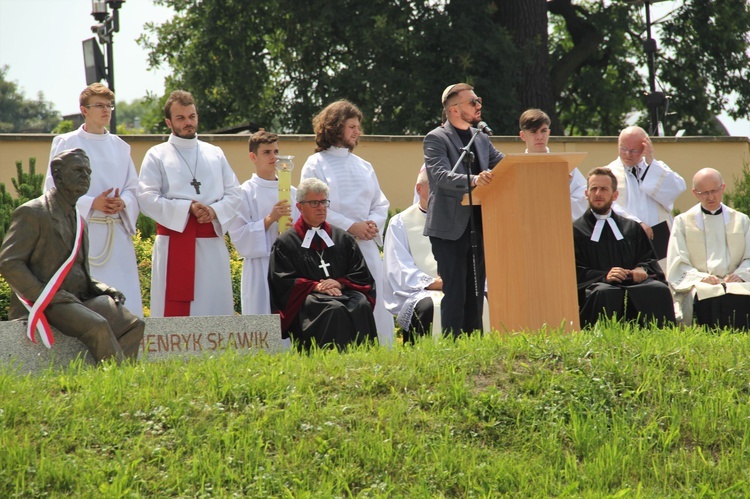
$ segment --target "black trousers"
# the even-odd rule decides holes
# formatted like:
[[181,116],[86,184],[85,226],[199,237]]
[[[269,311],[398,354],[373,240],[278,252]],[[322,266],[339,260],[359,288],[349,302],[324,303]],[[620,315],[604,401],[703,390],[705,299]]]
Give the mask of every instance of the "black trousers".
[[750,296],[729,294],[702,300],[695,299],[694,304],[694,317],[697,324],[710,327],[729,328],[733,328],[741,330],[748,330],[750,327]]
[[652,321],[656,321],[658,328],[675,322],[674,309],[671,293],[666,283],[649,278],[638,284],[627,285],[613,284],[602,282],[593,283],[586,288],[584,297],[579,296],[579,301],[584,298],[579,307],[581,327],[593,326],[601,315],[629,321],[637,321],[643,327],[649,326]]
[[416,338],[430,334],[433,321],[434,307],[432,298],[426,297],[416,303],[408,330],[404,331],[404,342],[414,343]]
[[483,241],[481,229],[481,221],[474,221],[478,224],[477,234],[476,277],[474,271],[470,230],[470,223],[462,236],[457,240],[453,241],[430,236],[433,253],[438,265],[438,272],[443,281],[443,288],[444,296],[441,302],[441,321],[444,334],[451,334],[455,337],[463,333],[471,334],[475,330],[482,330],[482,319],[485,278],[485,267]]

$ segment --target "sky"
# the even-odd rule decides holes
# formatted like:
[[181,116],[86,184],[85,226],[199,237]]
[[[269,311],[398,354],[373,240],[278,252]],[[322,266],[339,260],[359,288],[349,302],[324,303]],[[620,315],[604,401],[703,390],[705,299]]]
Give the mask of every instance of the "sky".
[[[78,96],[86,86],[83,58],[82,41],[95,36],[90,29],[96,22],[91,15],[91,0],[0,0],[0,66],[9,65],[8,79],[17,82],[26,98],[35,99],[41,91],[45,100],[50,101],[61,114],[78,113]],[[156,71],[148,69],[147,52],[136,43],[145,23],[151,21],[158,23],[171,19],[173,12],[166,7],[153,5],[152,0],[125,0],[119,11],[120,31],[113,36],[116,97],[118,101],[130,101],[145,96],[148,90],[162,95],[164,88],[163,82],[169,70],[163,67]],[[106,50],[102,45],[102,52],[106,54]]]
[[[95,21],[91,15],[91,0],[0,0],[0,66],[9,65],[8,78],[17,83],[26,98],[36,98],[39,91],[62,115],[78,112],[78,96],[86,85],[81,42],[95,35],[90,30]],[[114,34],[115,89],[118,101],[130,101],[145,96],[148,91],[161,95],[164,90],[163,82],[170,69],[164,66],[157,70],[148,70],[147,52],[136,43],[146,22],[160,23],[171,18],[174,13],[166,7],[153,5],[152,0],[126,0],[120,11],[120,32]],[[750,136],[750,120],[734,121],[722,114],[720,118],[732,135]],[[652,6],[652,19],[656,20],[676,7],[679,1],[660,1]]]

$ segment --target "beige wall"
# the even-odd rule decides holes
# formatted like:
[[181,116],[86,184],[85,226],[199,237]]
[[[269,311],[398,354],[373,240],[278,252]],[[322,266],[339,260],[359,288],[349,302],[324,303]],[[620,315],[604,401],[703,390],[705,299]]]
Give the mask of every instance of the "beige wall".
[[[653,139],[656,156],[682,175],[688,184],[688,189],[676,202],[677,209],[684,211],[694,204],[695,200],[689,190],[692,176],[698,169],[711,166],[722,172],[729,187],[733,186],[733,179],[741,174],[743,161],[750,162],[750,140],[746,137],[671,137]],[[391,207],[403,209],[411,204],[415,179],[422,162],[422,136],[364,136],[355,152],[373,164],[382,188],[391,203]],[[15,175],[15,160],[22,160],[27,167],[29,157],[37,157],[37,171],[45,173],[53,135],[41,134],[0,134],[0,179],[14,196],[11,180]],[[579,168],[584,174],[592,168],[609,164],[617,155],[617,137],[552,137],[549,147],[556,152],[587,152],[588,156]],[[247,154],[247,135],[202,135],[201,138],[221,147],[241,182],[250,177],[253,169]],[[294,184],[298,182],[300,171],[306,159],[314,150],[313,136],[287,135],[280,138],[281,153],[295,156]],[[138,169],[147,150],[152,146],[167,139],[167,136],[151,135],[122,136],[131,145],[133,159]],[[498,149],[506,153],[523,153],[524,145],[517,137],[493,137],[493,142]]]

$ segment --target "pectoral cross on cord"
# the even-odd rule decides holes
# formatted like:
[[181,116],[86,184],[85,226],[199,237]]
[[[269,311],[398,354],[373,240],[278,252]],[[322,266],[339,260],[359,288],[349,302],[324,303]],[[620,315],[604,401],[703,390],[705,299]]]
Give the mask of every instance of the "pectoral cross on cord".
[[317,266],[322,269],[325,275],[325,277],[330,277],[330,275],[327,268],[331,266],[331,264],[324,261],[323,256],[323,252],[321,251],[322,252],[317,252],[320,258],[321,265]]
[[198,162],[198,158],[200,154],[199,147],[200,146],[196,146],[196,154],[194,167],[195,168],[191,169],[189,164],[177,147],[173,144],[171,144],[179,156],[186,165],[192,176],[192,181],[189,183],[195,188],[196,194],[200,194],[200,190],[199,188],[202,184],[196,179]]
[[190,186],[191,185],[195,188],[196,194],[200,194],[200,186],[202,185],[201,182],[197,181],[196,178],[192,178],[194,179],[190,182]]

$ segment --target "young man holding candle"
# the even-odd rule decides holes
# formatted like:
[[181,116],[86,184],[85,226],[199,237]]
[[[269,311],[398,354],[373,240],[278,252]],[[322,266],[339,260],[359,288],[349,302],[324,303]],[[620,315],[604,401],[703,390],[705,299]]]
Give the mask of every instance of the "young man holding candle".
[[[289,200],[280,198],[279,183],[276,173],[276,163],[279,151],[277,135],[266,131],[259,131],[252,135],[249,141],[249,156],[257,171],[241,186],[242,200],[238,215],[230,224],[229,233],[236,250],[244,258],[241,285],[241,302],[243,315],[271,314],[267,277],[269,257],[272,245],[279,233],[291,227],[300,215],[297,209]],[[286,226],[279,230],[279,219],[285,216]],[[292,199],[296,195],[296,191],[292,186],[291,191]]]

